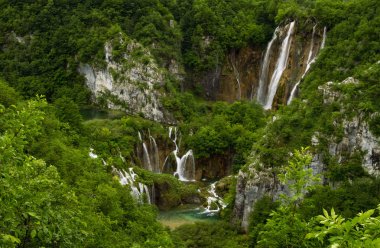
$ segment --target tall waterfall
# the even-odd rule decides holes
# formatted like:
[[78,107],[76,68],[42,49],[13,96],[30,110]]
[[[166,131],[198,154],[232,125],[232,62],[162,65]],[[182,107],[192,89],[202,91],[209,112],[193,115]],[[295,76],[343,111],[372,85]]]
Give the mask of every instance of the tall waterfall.
[[261,68],[259,82],[259,86],[257,96],[257,101],[263,105],[265,104],[266,90],[266,84],[268,76],[270,60],[270,56],[272,52],[272,46],[274,42],[277,38],[277,33],[279,29],[278,27],[277,27],[270,42],[269,42],[265,53],[263,62]]
[[237,99],[240,100],[241,100],[241,94],[242,96],[241,89],[241,85],[239,72],[236,67],[233,61],[231,61],[231,62],[234,72],[235,77],[237,82],[238,88],[238,92]]
[[169,127],[169,137],[173,142],[175,146],[175,150],[173,151],[174,157],[175,155],[176,163],[177,167],[175,173],[174,171],[174,176],[177,176],[179,180],[184,181],[195,181],[195,162],[192,150],[187,151],[186,154],[181,157],[179,155],[178,136],[177,127]]
[[149,136],[150,142],[150,146],[152,150],[151,155],[151,163],[153,171],[153,172],[158,173],[162,172],[161,171],[160,169],[159,158],[158,148],[155,138],[151,136]]
[[308,56],[306,68],[303,74],[300,79],[295,85],[292,90],[289,98],[287,102],[287,106],[288,105],[291,103],[295,96],[295,94],[299,85],[301,81],[305,76],[309,70],[311,66],[315,61],[319,52],[319,51],[323,49],[325,45],[326,35],[326,27],[324,27],[323,36],[321,44],[320,49],[314,53],[313,54],[314,46],[314,40],[316,28],[317,25],[315,25],[314,27],[313,25],[313,30],[310,49]]
[[147,146],[145,142],[143,142],[143,162],[144,168],[150,171],[154,171],[153,170],[150,160],[149,152]]
[[324,26],[323,37],[321,45],[321,48],[319,49],[323,49],[325,46],[326,36],[327,28],[325,27]]
[[151,136],[149,131],[149,142],[147,142],[143,139],[143,135],[139,132],[138,133],[139,140],[141,143],[142,149],[141,154],[142,152],[142,162],[144,169],[157,173],[161,173],[159,158],[158,147],[156,141],[153,136]]
[[266,109],[271,109],[272,107],[274,97],[277,91],[278,86],[283,72],[287,66],[290,48],[291,42],[291,36],[292,36],[295,24],[295,21],[294,21],[287,25],[289,26],[286,38],[283,41],[281,47],[280,55],[278,58],[275,68],[269,84],[268,92],[264,107]]

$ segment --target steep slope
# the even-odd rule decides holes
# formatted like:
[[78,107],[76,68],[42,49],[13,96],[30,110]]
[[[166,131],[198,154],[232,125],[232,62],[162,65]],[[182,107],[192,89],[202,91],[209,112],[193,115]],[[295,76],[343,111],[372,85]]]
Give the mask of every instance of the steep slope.
[[[379,101],[379,88],[380,57],[379,53],[380,43],[376,37],[380,35],[380,30],[374,27],[379,24],[378,9],[373,1],[352,1],[341,4],[340,12],[336,13],[335,20],[329,20],[330,24],[325,42],[322,35],[318,47],[325,46],[305,77],[300,84],[300,99],[294,99],[289,106],[279,109],[274,115],[272,120],[262,132],[262,138],[254,145],[250,161],[239,173],[234,210],[234,221],[240,223],[246,231],[248,227],[250,215],[254,209],[255,202],[268,193],[272,199],[278,199],[279,194],[286,191],[286,187],[279,183],[278,176],[282,171],[281,167],[287,163],[294,149],[309,146],[314,159],[310,165],[316,173],[320,173],[322,178],[322,184],[339,188],[341,184],[353,182],[362,178],[372,179],[379,176],[379,114],[380,110]],[[300,73],[298,81],[304,76]],[[319,35],[324,34],[321,28]]]

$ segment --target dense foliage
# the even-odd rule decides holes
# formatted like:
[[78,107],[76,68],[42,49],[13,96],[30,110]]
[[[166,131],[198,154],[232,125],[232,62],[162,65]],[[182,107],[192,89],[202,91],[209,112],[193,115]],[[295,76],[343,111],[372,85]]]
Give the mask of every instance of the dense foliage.
[[[82,139],[67,124],[59,122],[55,115],[55,111],[42,99],[23,101],[9,107],[3,107],[8,100],[4,99],[0,105],[0,146],[1,176],[0,183],[1,191],[0,224],[1,247],[38,247],[42,246],[63,247],[171,247],[172,243],[168,233],[155,220],[156,214],[152,206],[138,205],[129,193],[129,189],[121,186],[117,179],[112,178],[108,167],[104,167],[100,160],[90,159],[88,155],[88,146],[78,146]],[[13,92],[8,87],[6,92]]]
[[[60,1],[42,0],[38,1],[0,1],[0,247],[247,247],[360,247],[375,247],[379,245],[379,220],[380,180],[366,172],[361,165],[363,153],[356,153],[341,161],[329,154],[328,147],[331,137],[342,138],[342,122],[357,116],[368,123],[372,134],[380,136],[380,93],[379,89],[380,67],[380,17],[378,0],[182,0],[150,0]],[[242,235],[227,223],[186,225],[170,233],[156,221],[157,211],[154,206],[139,203],[131,196],[129,187],[120,184],[112,168],[126,169],[135,165],[140,182],[150,186],[159,185],[166,189],[168,206],[181,204],[183,198],[197,194],[196,186],[183,184],[170,175],[157,175],[142,169],[136,151],[139,130],[145,136],[152,135],[165,144],[171,143],[164,125],[133,116],[84,120],[80,109],[90,103],[90,93],[78,71],[80,63],[90,63],[98,68],[104,68],[104,44],[119,37],[136,41],[142,46],[132,57],[144,60],[143,51],[150,51],[164,75],[163,83],[154,89],[164,93],[162,104],[176,120],[183,137],[181,149],[193,148],[196,160],[202,161],[213,158],[232,159],[233,172],[249,170],[251,150],[265,170],[269,168],[290,193],[277,200],[268,195],[258,201],[251,216],[248,236]],[[327,44],[300,85],[300,97],[289,106],[282,106],[276,113],[266,112],[255,102],[207,102],[199,98],[203,90],[193,85],[193,92],[182,92],[188,78],[195,78],[223,64],[227,53],[248,46],[264,48],[275,27],[296,19],[301,28],[313,22],[328,28]],[[312,137],[318,133],[319,143],[310,148],[310,153],[324,155],[323,185],[317,185],[307,166],[311,161],[310,154],[303,150],[292,153],[296,149],[310,145]],[[334,84],[333,89],[339,97],[338,101],[326,105],[319,87],[329,81],[340,82],[348,77],[356,77],[358,84]],[[232,213],[236,181],[227,198],[229,205],[224,213],[227,218]],[[117,59],[125,47],[115,44],[112,55]],[[89,157],[90,147],[98,156],[97,160]],[[169,70],[178,66],[178,75],[172,75]],[[182,85],[177,78],[183,76],[185,81]]]

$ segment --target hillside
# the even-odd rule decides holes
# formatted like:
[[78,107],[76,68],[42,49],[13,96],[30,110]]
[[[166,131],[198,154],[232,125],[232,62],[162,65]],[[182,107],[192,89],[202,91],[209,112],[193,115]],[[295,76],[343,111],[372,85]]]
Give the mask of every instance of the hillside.
[[0,247],[375,247],[379,246],[380,162],[380,4],[375,0],[298,0],[284,1],[238,0],[234,1],[192,0],[144,0],[70,1],[2,1],[0,7]]

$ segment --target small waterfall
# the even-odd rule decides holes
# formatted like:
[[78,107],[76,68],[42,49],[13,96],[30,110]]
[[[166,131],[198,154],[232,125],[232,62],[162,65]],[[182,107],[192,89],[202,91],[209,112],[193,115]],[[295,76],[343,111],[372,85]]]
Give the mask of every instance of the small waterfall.
[[325,46],[326,37],[327,35],[326,36],[327,28],[325,27],[324,26],[323,37],[321,45],[321,48],[319,49],[323,49]]
[[268,44],[267,47],[264,57],[264,59],[261,68],[259,82],[259,86],[257,96],[257,101],[263,105],[265,104],[266,88],[266,84],[268,76],[270,60],[270,56],[272,52],[272,46],[274,42],[277,38],[277,33],[279,29],[277,26],[272,38]]
[[120,151],[119,152],[119,156],[123,163],[127,162],[126,161],[124,157],[122,155]]
[[320,50],[322,50],[323,49],[325,45],[326,35],[326,27],[324,27],[323,37],[319,51],[317,51],[313,57],[314,41],[316,26],[318,25],[314,25],[313,27],[313,31],[312,35],[310,51],[309,51],[307,63],[306,68],[301,78],[295,85],[292,90],[289,98],[287,102],[287,106],[288,105],[291,103],[295,96],[295,94],[301,81],[305,76],[309,70],[311,66],[315,61]]
[[295,20],[288,25],[289,26],[286,38],[283,41],[281,47],[280,56],[279,56],[272,76],[269,85],[268,92],[264,107],[266,109],[271,109],[272,107],[274,97],[277,91],[278,85],[284,70],[285,70],[287,65],[291,44],[291,36],[292,36],[295,24]]
[[179,154],[179,147],[177,143],[177,128],[175,127],[169,127],[169,137],[173,142],[175,146],[175,150],[173,151],[174,157],[175,155],[176,163],[177,167],[175,173],[174,171],[174,176],[177,176],[179,180],[184,181],[195,181],[195,162],[192,150],[187,151],[187,153],[181,157],[177,154]]
[[129,172],[124,170],[119,170],[113,167],[113,172],[119,176],[119,181],[121,185],[126,186],[124,185],[129,185],[131,189],[131,194],[136,201],[140,203],[144,203],[145,198],[148,204],[151,204],[150,194],[148,188],[145,184],[139,182],[136,187],[136,179],[137,175],[133,170],[133,168],[129,168]]
[[214,215],[214,214],[219,212],[220,210],[225,208],[228,205],[226,205],[221,197],[217,195],[216,190],[216,183],[218,182],[215,182],[210,185],[207,191],[209,195],[207,198],[207,205],[206,209],[200,214]]
[[152,149],[150,160],[152,165],[153,171],[153,172],[157,173],[161,173],[159,162],[159,158],[158,147],[155,139],[153,138],[155,137],[150,136],[150,146]]
[[142,158],[141,158],[144,169],[151,171],[155,173],[161,173],[160,167],[159,154],[158,147],[155,138],[150,134],[150,130],[148,130],[148,132],[149,142],[145,142],[143,136],[139,131],[138,133],[138,137],[142,147],[142,152],[138,146],[137,149],[138,154],[142,154]]
[[237,99],[240,100],[241,100],[241,87],[240,76],[239,72],[236,67],[234,63],[233,62],[232,60],[231,62],[232,66],[234,71],[234,73],[238,86],[238,94]]
[[95,150],[92,148],[90,148],[89,156],[93,159],[94,159],[98,158],[98,155],[93,152]]
[[150,159],[149,152],[147,146],[145,142],[142,143],[143,147],[143,162],[144,168],[150,171],[153,171]]

